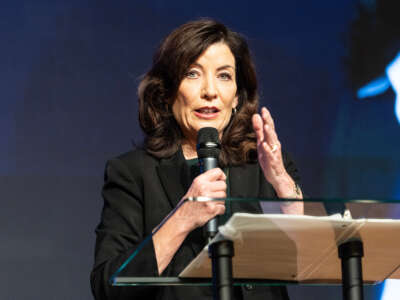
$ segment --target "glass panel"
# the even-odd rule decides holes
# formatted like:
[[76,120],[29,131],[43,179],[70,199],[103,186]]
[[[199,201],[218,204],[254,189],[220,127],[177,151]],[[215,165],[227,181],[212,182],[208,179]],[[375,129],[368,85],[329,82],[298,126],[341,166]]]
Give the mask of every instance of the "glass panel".
[[[390,276],[400,279],[400,254],[396,253],[400,246],[394,237],[398,237],[400,232],[400,201],[389,199],[372,200],[368,199],[307,199],[300,201],[285,199],[230,198],[226,199],[191,198],[179,204],[153,231],[153,235],[146,237],[143,241],[121,265],[119,269],[110,279],[110,284],[123,286],[170,285],[190,285],[211,286],[211,273],[205,238],[204,243],[197,247],[182,247],[181,251],[191,251],[189,257],[198,252],[196,260],[197,267],[182,273],[184,267],[190,263],[192,259],[182,266],[177,266],[167,274],[151,274],[144,277],[140,270],[140,255],[142,251],[153,251],[152,238],[171,216],[179,210],[186,201],[218,201],[225,200],[225,206],[230,208],[235,215],[230,218],[223,216],[219,218],[220,232],[233,241],[235,245],[234,268],[235,285],[273,285],[300,284],[314,285],[327,284],[340,284],[340,261],[336,247],[345,241],[357,239],[362,240],[364,244],[363,271],[365,283],[376,283]],[[246,261],[249,250],[257,253],[258,264],[250,268],[252,262]],[[289,215],[286,213],[298,213],[304,203],[304,215],[298,216]],[[193,238],[203,234],[199,228]],[[192,274],[200,274],[200,278],[193,278]],[[283,273],[279,273],[280,269],[286,269]],[[285,268],[279,266],[284,263]]]

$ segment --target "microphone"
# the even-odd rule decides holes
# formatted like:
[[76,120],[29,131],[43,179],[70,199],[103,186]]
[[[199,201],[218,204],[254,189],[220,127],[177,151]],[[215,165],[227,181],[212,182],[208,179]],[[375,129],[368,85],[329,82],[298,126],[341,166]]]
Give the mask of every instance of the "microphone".
[[[197,141],[197,152],[199,161],[200,169],[200,173],[203,173],[211,169],[218,167],[218,158],[221,148],[217,129],[210,127],[205,127],[198,130]],[[209,239],[213,238],[216,234],[218,230],[218,225],[217,218],[215,217],[210,219],[206,225],[206,232]]]

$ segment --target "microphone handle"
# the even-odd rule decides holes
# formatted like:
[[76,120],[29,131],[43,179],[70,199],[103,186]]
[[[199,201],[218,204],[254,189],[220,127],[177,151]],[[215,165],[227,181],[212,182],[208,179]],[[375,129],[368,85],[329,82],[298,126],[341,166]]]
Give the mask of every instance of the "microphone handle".
[[[199,159],[200,165],[200,173],[203,173],[211,169],[219,167],[218,166],[218,159],[214,157],[205,157]],[[217,217],[214,217],[207,222],[206,227],[206,233],[209,240],[210,240],[217,234],[218,230],[218,226]]]
[[214,168],[217,168],[218,166],[218,159],[214,157],[204,157],[199,159],[200,167],[200,173],[203,173]]
[[214,217],[207,222],[206,226],[206,230],[208,238],[208,242],[209,241],[217,234],[218,230],[218,222],[217,217]]

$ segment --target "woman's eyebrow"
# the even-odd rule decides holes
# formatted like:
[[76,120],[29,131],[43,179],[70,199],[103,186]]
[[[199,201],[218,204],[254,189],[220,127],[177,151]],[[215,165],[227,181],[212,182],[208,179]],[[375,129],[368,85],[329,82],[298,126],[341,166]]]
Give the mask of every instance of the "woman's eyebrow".
[[235,71],[235,67],[231,65],[224,65],[219,67],[218,66],[217,71],[224,69],[229,69],[230,68],[234,71]]
[[199,68],[203,69],[203,66],[201,64],[197,63],[193,63],[190,67],[190,68],[195,67],[199,67]]
[[[231,65],[228,64],[226,65],[221,66],[216,69],[218,71],[225,69],[233,69],[231,70],[235,71],[235,67]],[[198,67],[202,69],[204,69],[202,65],[198,63],[193,63],[190,67],[190,68],[194,67]]]

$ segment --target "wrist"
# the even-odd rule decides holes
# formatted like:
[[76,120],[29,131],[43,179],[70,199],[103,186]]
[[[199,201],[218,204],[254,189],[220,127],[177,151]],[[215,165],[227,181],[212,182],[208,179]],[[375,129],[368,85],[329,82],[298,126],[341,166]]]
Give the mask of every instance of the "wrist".
[[281,179],[275,184],[273,186],[277,195],[279,198],[296,199],[302,199],[302,193],[300,188],[298,184],[288,175],[287,176]]
[[165,225],[167,225],[173,228],[173,234],[177,236],[182,236],[185,238],[192,231],[196,228],[196,224],[193,222],[193,218],[191,218],[187,216],[183,213],[183,214],[179,211],[180,209],[184,210],[186,208],[182,207],[187,204],[183,204],[183,206],[174,213],[166,223]]

